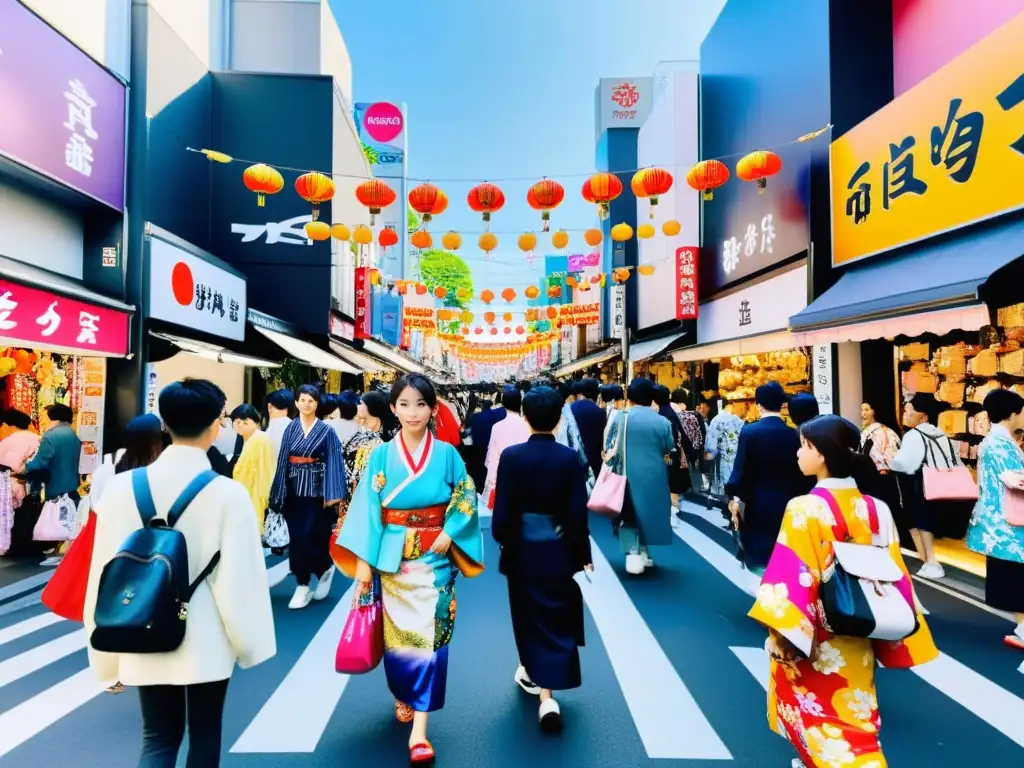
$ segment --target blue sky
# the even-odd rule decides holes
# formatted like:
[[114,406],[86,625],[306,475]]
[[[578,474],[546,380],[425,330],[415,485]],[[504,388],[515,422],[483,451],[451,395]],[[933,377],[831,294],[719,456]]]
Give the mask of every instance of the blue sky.
[[[405,101],[408,111],[409,175],[433,180],[447,192],[452,204],[431,228],[437,232],[452,228],[465,233],[461,255],[469,262],[479,287],[519,287],[530,282],[523,255],[515,246],[517,232],[540,229],[539,214],[528,207],[524,196],[531,182],[517,177],[556,178],[566,187],[566,201],[552,214],[552,229],[590,227],[596,220],[592,208],[580,198],[581,177],[594,169],[594,90],[600,77],[651,76],[659,61],[698,60],[700,44],[725,0],[516,0],[496,3],[483,0],[443,0],[434,3],[369,0],[330,0],[352,60],[355,101]],[[506,192],[507,204],[491,223],[501,242],[492,262],[485,262],[475,242],[484,225],[465,203],[473,179],[496,182]]]

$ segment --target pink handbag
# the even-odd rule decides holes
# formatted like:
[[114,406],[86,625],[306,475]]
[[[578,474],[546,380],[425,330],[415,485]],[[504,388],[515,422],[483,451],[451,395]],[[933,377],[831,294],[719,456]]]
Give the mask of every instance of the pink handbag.
[[617,517],[622,513],[626,490],[626,460],[625,451],[628,416],[624,414],[620,417],[623,421],[622,432],[617,440],[615,448],[612,452],[614,461],[619,455],[618,446],[620,440],[622,447],[619,466],[624,474],[619,474],[611,469],[611,461],[605,462],[596,481],[587,504],[589,510],[607,517]]
[[340,638],[336,653],[336,672],[343,674],[365,674],[375,669],[381,662],[384,651],[383,608],[379,575],[375,573],[371,583],[360,585]]
[[1006,488],[1002,498],[1003,512],[1007,523],[1012,526],[1024,526],[1024,473],[1007,471],[1001,474],[999,478]]
[[957,460],[954,455],[952,441],[945,439],[951,449],[948,457],[940,445],[940,439],[917,430],[925,440],[926,454],[933,457],[935,450],[941,455],[945,466],[941,467],[937,466],[938,462],[933,460],[930,467],[927,462],[922,468],[923,490],[925,499],[929,501],[976,501],[979,496],[978,487],[968,468]]

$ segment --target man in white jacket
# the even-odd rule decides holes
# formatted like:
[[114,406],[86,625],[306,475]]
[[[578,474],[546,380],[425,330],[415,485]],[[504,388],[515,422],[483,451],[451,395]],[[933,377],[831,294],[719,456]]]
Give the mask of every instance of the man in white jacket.
[[[125,686],[138,686],[143,722],[141,767],[173,765],[183,739],[187,713],[190,765],[217,766],[220,760],[222,716],[228,682],[236,665],[245,669],[266,661],[276,653],[275,631],[257,517],[245,488],[231,479],[220,476],[200,491],[175,525],[188,543],[189,581],[193,581],[218,551],[220,562],[190,600],[184,641],[174,652],[153,654],[103,653],[89,648],[90,665],[101,681],[120,680]],[[206,453],[215,440],[226,395],[210,381],[188,379],[165,386],[159,397],[159,410],[173,442],[146,471],[158,517],[163,517],[194,477],[211,468]],[[129,535],[143,526],[134,495],[130,471],[113,477],[98,505],[95,541],[84,608],[86,636],[92,636],[100,575]]]

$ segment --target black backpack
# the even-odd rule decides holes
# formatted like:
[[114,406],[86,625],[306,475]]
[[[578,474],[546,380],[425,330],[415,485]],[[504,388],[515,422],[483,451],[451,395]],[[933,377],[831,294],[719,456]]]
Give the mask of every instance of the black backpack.
[[216,553],[194,582],[188,583],[189,563],[185,536],[173,527],[193,500],[218,474],[212,470],[203,471],[189,483],[172,506],[165,519],[158,518],[145,468],[132,470],[132,484],[143,527],[130,535],[101,574],[94,617],[96,625],[89,641],[96,651],[141,654],[170,652],[176,650],[184,640],[189,602],[197,588],[212,572],[220,560],[220,551]]

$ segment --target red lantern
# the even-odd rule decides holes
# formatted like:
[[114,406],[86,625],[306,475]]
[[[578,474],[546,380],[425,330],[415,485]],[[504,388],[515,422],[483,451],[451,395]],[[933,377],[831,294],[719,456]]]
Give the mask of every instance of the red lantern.
[[558,311],[556,307],[552,306],[548,306],[546,310],[547,317],[551,320],[556,319],[558,315]]
[[490,330],[490,334],[493,335],[497,335],[498,333],[498,328],[496,327],[491,327]]
[[483,328],[478,326],[473,330],[475,334],[479,335],[483,334]]
[[557,182],[547,179],[543,179],[532,186],[527,194],[527,202],[533,208],[542,212],[543,231],[548,233],[549,229],[550,212],[561,204],[564,198],[564,188]]
[[368,208],[370,213],[370,225],[374,224],[376,215],[396,201],[396,193],[385,183],[378,179],[370,179],[359,185],[355,190],[355,194],[360,203]]
[[550,285],[547,290],[547,294],[549,298],[556,299],[560,299],[562,296],[562,290],[560,285]]
[[505,335],[509,335],[513,332],[511,328],[506,326],[503,330],[503,331]]
[[518,326],[517,326],[515,330],[516,334],[521,335],[525,333],[525,330],[524,326],[520,325]]
[[433,292],[435,297],[442,300],[446,297],[447,291],[445,287],[441,286],[436,286]]
[[255,164],[245,169],[242,176],[244,185],[248,190],[257,194],[257,207],[264,207],[266,195],[271,195],[280,192],[284,184],[283,178],[277,170],[265,164]]
[[623,191],[623,184],[616,175],[606,172],[600,172],[591,176],[584,184],[582,188],[582,196],[588,202],[597,205],[599,216],[602,220],[608,218],[610,207],[610,202],[617,198]]
[[638,171],[633,177],[631,184],[632,191],[637,198],[648,198],[650,202],[649,218],[654,218],[654,209],[658,204],[659,196],[665,194],[672,188],[673,178],[670,173],[660,168],[646,168]]
[[690,187],[703,193],[704,200],[709,201],[713,199],[713,191],[727,182],[730,176],[729,168],[723,163],[717,160],[706,160],[696,164],[687,174],[687,182]]
[[420,215],[424,224],[429,223],[434,215],[439,215],[447,208],[448,200],[444,192],[432,184],[425,183],[417,186],[411,190],[408,196],[410,207]]
[[484,303],[489,304],[493,301],[495,297],[493,291],[486,289],[480,293],[480,298]]
[[331,177],[325,174],[317,172],[309,172],[298,177],[294,185],[296,192],[301,198],[313,206],[312,215],[312,220],[317,221],[319,214],[319,205],[329,201],[333,198],[335,191],[335,186]]
[[483,222],[489,222],[492,213],[501,209],[505,203],[505,196],[501,189],[495,185],[486,182],[476,186],[469,192],[467,200],[469,206],[474,212],[482,213]]
[[509,303],[515,300],[517,295],[515,290],[511,288],[506,288],[502,291],[501,295],[504,300]]
[[470,331],[470,330],[468,326],[464,325],[463,327],[462,325],[461,331],[462,335],[468,335]]
[[428,291],[427,286],[421,283],[417,283],[415,287],[415,291],[417,295],[425,295]]
[[767,178],[776,174],[781,170],[782,160],[776,153],[764,150],[759,150],[750,153],[741,158],[736,167],[736,176],[745,182],[756,182],[758,187],[758,193],[763,194]]
[[378,238],[378,242],[381,247],[386,249],[395,245],[400,241],[395,230],[389,227],[386,227],[379,232]]

